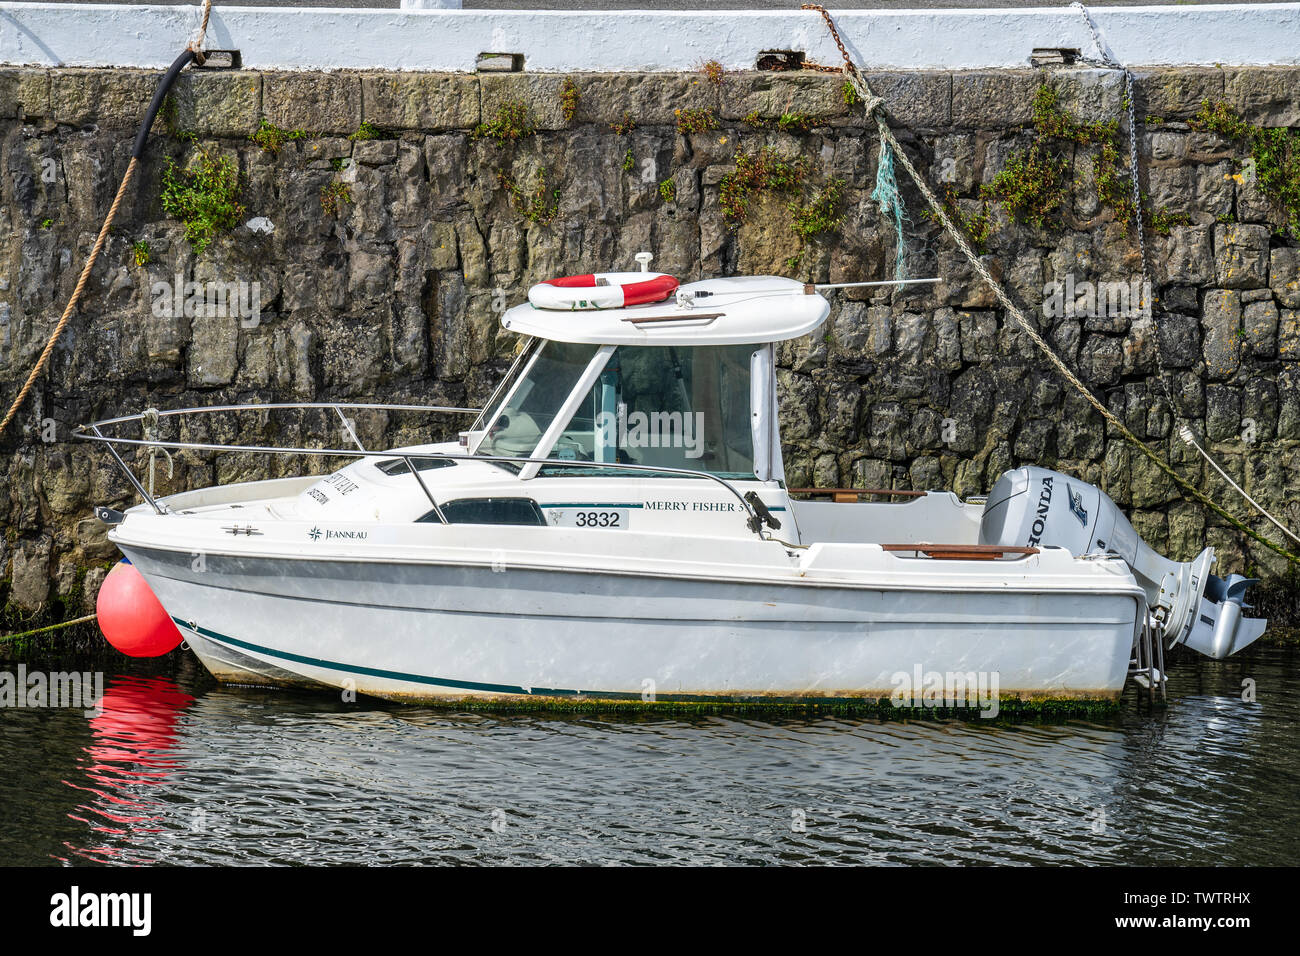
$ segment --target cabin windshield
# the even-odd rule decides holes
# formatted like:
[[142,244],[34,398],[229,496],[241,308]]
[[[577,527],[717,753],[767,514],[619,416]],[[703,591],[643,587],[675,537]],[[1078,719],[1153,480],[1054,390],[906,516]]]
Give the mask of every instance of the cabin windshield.
[[475,453],[486,455],[533,457],[538,444],[570,395],[578,385],[599,348],[595,345],[547,341],[526,368],[516,386],[505,388],[497,406],[484,416],[487,431]]
[[[724,346],[618,346],[550,449],[537,449],[547,457],[607,463],[626,463],[703,471],[736,479],[754,478],[754,456],[750,409],[751,360],[757,346],[747,344]],[[582,470],[545,466],[541,475],[576,474]]]

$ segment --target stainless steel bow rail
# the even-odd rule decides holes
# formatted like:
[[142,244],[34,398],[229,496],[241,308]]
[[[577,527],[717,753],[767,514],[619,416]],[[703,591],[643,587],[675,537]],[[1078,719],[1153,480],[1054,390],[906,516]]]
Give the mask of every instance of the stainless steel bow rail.
[[[574,470],[598,469],[708,479],[721,486],[739,501],[750,529],[763,538],[763,524],[779,529],[780,523],[750,502],[759,499],[755,492],[742,493],[725,479],[704,471],[632,464],[518,456],[459,454],[436,452],[415,453],[365,448],[344,412],[348,410],[368,410],[478,415],[479,409],[439,406],[368,403],[319,403],[278,403],[212,406],[161,411],[150,409],[140,413],[101,420],[77,427],[72,431],[73,438],[102,443],[119,468],[143,500],[160,516],[169,513],[165,505],[152,495],[123,459],[116,446],[141,447],[151,449],[230,452],[276,455],[310,455],[324,457],[370,457],[402,460],[418,483],[442,523],[448,523],[435,498],[414,464],[415,460],[440,460],[485,462],[507,464],[540,464]],[[102,428],[137,422],[143,431],[147,418],[177,418],[223,412],[242,413],[313,409],[331,409],[337,414],[345,430],[357,447],[352,449],[294,447],[134,439],[103,434]]]

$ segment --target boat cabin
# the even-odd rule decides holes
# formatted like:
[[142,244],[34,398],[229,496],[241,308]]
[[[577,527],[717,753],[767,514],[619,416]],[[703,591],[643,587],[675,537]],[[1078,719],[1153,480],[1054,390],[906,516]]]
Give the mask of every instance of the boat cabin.
[[[597,311],[561,312],[519,305],[503,315],[503,328],[530,336],[522,356],[462,441],[471,454],[649,466],[707,472],[732,481],[779,481],[783,478],[777,417],[774,343],[809,333],[824,321],[830,308],[824,299],[793,280],[765,277],[700,281],[680,289],[676,301]],[[517,474],[524,479],[574,470],[524,463]],[[619,473],[606,467],[599,472],[607,476]]]
[[775,350],[778,343],[815,332],[827,319],[830,304],[810,286],[780,276],[706,279],[681,286],[669,301],[583,311],[561,311],[525,303],[506,311],[502,327],[527,338],[511,369],[457,445],[430,445],[394,451],[413,456],[418,485],[405,459],[362,459],[302,491],[295,508],[298,516],[337,520],[538,525],[752,538],[755,511],[768,511],[767,530],[790,542],[906,540],[920,531],[924,540],[975,542],[980,509],[945,493],[896,505],[792,500],[785,486],[779,425]]

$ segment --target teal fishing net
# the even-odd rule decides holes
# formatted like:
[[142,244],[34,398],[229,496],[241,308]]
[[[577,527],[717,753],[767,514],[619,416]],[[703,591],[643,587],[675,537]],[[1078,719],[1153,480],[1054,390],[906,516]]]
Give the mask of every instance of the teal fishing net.
[[909,222],[896,181],[893,152],[888,143],[882,141],[880,147],[875,187],[870,198],[876,202],[883,216],[891,217],[894,225],[896,254],[895,261],[895,279],[900,280],[906,278],[906,252],[904,236],[904,225]]

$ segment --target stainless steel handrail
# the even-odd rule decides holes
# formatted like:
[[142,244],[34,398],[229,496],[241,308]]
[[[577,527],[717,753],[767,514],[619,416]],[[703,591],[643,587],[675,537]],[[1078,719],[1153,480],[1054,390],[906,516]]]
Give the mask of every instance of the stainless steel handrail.
[[[305,403],[278,403],[208,406],[157,411],[159,417],[167,417],[220,412],[250,412],[270,410],[309,409],[346,409],[438,412],[464,414],[479,414],[481,409],[441,406],[384,404],[380,403],[309,402]],[[101,420],[78,427],[73,432],[84,432],[86,429],[142,420],[145,413],[136,414]]]
[[[72,434],[74,438],[104,442],[119,467],[143,499],[160,515],[166,513],[126,464],[113,446],[114,443],[144,445],[154,448],[181,447],[176,445],[148,439],[141,441],[106,436],[101,432],[100,427],[134,422],[144,422],[146,416],[160,418],[227,412],[257,412],[285,410],[332,409],[359,451],[349,453],[354,455],[367,453],[343,410],[372,410],[434,412],[458,414],[481,414],[481,409],[426,405],[407,405],[384,403],[314,402],[202,406],[161,411],[152,409],[140,413],[105,419],[76,427]],[[311,449],[302,449],[298,453],[309,453]]]
[[[725,479],[704,471],[612,462],[582,461],[567,459],[429,452],[413,453],[402,450],[382,450],[310,448],[131,439],[104,435],[99,427],[143,419],[143,413],[100,421],[77,427],[72,434],[77,439],[100,442],[106,445],[119,467],[148,504],[160,515],[167,513],[129,469],[114,447],[120,445],[179,450],[308,455],[355,458],[364,457],[396,458],[404,461],[438,514],[445,521],[440,508],[414,464],[414,460],[441,460],[552,465],[570,469],[603,468],[613,470],[708,479],[722,486],[739,501],[750,528],[762,537],[762,526],[757,514],[741,492]],[[182,415],[188,412],[231,411],[249,411],[274,408],[371,408],[393,410],[425,410],[473,413],[478,410],[444,408],[429,406],[369,405],[337,403],[306,403],[302,404],[220,406],[159,412],[160,417]]]

